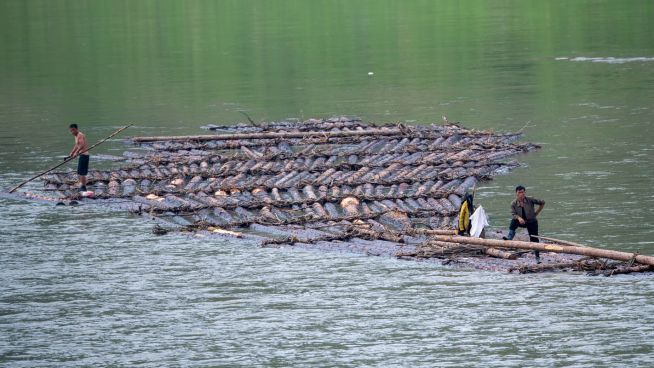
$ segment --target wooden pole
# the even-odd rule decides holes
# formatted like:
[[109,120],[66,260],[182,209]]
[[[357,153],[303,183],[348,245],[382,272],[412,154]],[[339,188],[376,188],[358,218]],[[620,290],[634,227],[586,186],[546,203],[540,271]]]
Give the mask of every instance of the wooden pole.
[[143,143],[161,141],[198,141],[254,139],[302,138],[317,137],[345,137],[368,136],[386,136],[401,135],[405,134],[402,130],[393,128],[394,129],[372,129],[349,131],[337,131],[333,132],[329,131],[285,132],[238,133],[232,134],[199,135],[183,136],[155,136],[133,137],[132,141],[136,143]]
[[531,236],[541,239],[546,240],[564,245],[570,246],[587,247],[586,245],[581,244],[563,240],[553,238],[544,236],[532,235]]
[[[12,193],[24,185],[52,171],[74,159],[74,158],[78,156],[70,157],[61,163],[24,181],[13,188],[8,192]],[[83,151],[78,154],[85,153],[89,151],[103,143],[121,132],[126,129],[133,125],[128,125],[117,130],[109,136],[99,141],[87,149]]]
[[458,230],[442,229],[433,229],[435,230],[427,229],[413,229],[407,232],[419,235],[430,235],[428,236],[435,235],[456,235],[457,231]]
[[[481,246],[477,247],[487,255],[492,257],[513,260],[517,259],[517,255],[513,253],[494,248],[487,247]],[[433,240],[423,244],[428,246],[433,245],[440,247],[450,247],[459,245],[459,243],[448,242],[440,241],[433,241]]]
[[434,235],[430,238],[437,240],[466,244],[482,245],[489,247],[501,247],[531,250],[548,251],[558,253],[574,254],[579,255],[593,257],[604,258],[622,261],[635,261],[639,263],[654,266],[654,257],[650,256],[633,253],[610,250],[589,247],[569,246],[564,246],[511,240],[511,241],[488,239],[482,239],[469,237]]

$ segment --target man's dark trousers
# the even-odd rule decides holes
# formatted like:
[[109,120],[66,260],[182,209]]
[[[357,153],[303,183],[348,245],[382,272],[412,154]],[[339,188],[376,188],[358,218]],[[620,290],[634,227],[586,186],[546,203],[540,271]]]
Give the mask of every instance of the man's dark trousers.
[[[534,235],[538,235],[538,221],[536,220],[526,221],[524,225],[519,223],[518,219],[512,219],[509,228],[510,232],[509,233],[509,239],[513,239],[515,232],[518,227],[526,228],[530,236],[530,242],[539,242],[538,238],[531,236]],[[536,258],[539,258],[539,251],[535,249],[534,253]]]

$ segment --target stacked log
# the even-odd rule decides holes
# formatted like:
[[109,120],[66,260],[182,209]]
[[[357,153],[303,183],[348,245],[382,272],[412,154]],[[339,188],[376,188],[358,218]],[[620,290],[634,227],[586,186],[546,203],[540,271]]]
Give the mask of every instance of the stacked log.
[[[129,141],[140,149],[126,151],[117,166],[107,170],[91,170],[87,177],[89,187],[93,188],[96,203],[140,213],[187,230],[221,236],[267,236],[266,246],[285,244],[326,247],[329,242],[337,242],[342,247],[373,249],[375,253],[393,253],[371,246],[371,241],[403,247],[402,258],[427,259],[441,257],[497,257],[504,260],[516,259],[516,252],[471,243],[461,244],[436,237],[452,233],[463,195],[480,182],[521,165],[506,158],[536,149],[536,145],[518,142],[521,133],[499,133],[466,129],[456,125],[407,126],[402,124],[376,125],[352,118],[337,118],[219,126],[205,126],[214,134],[161,137],[134,137]],[[56,172],[43,177],[44,189],[75,199],[77,176],[71,172]],[[619,272],[631,272],[635,268],[622,267]],[[296,235],[279,236],[292,229]],[[411,249],[407,254],[407,243],[414,243]]]

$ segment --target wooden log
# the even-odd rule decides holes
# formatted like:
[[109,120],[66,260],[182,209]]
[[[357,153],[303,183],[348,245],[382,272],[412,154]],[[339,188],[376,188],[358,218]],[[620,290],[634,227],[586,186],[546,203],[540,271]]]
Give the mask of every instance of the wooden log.
[[398,243],[404,243],[404,240],[401,236],[388,231],[383,232],[379,232],[360,226],[353,226],[348,229],[353,235],[360,238],[376,240],[379,239],[385,240]]
[[456,235],[457,231],[456,230],[444,229],[437,229],[433,230],[427,229],[422,229],[416,228],[411,230],[408,232],[412,234],[423,235]]
[[492,257],[504,259],[514,260],[518,257],[515,253],[509,252],[494,248],[486,248],[485,250],[485,254],[490,256]]
[[608,270],[604,272],[604,276],[611,276],[621,274],[627,274],[632,273],[643,272],[654,271],[654,267],[650,265],[636,265],[638,266],[623,267],[619,267],[615,269],[611,270]]
[[310,185],[306,185],[303,189],[303,193],[304,193],[306,199],[309,200],[313,201],[317,200],[317,196],[316,196],[314,188]]
[[224,221],[224,224],[228,224],[233,223],[237,221],[237,218],[222,208],[218,207],[215,207],[213,212],[216,217],[221,220]]
[[470,244],[481,245],[491,247],[497,247],[544,251],[569,254],[575,254],[584,256],[610,259],[622,261],[634,261],[643,264],[650,265],[654,265],[654,256],[640,255],[641,254],[588,247],[566,246],[519,241],[509,241],[489,239],[485,239],[457,236],[450,236],[434,235],[433,238],[443,241],[447,241],[465,244]]
[[290,172],[285,175],[280,179],[272,183],[275,187],[284,187],[285,183],[293,177],[297,175],[298,175],[298,171],[294,171],[296,170]]
[[353,196],[356,197],[363,197],[364,195],[364,190],[362,185],[358,185],[360,186],[355,187],[352,193]]
[[452,202],[444,198],[441,198],[437,200],[444,212],[442,213],[455,213],[459,209],[453,205]]
[[582,247],[587,247],[587,245],[585,245],[568,241],[553,238],[544,236],[533,235],[533,237],[534,237],[563,245],[573,246]]
[[540,272],[564,269],[570,269],[577,270],[581,269],[580,261],[574,261],[570,262],[566,262],[554,263],[531,265],[521,265],[517,267],[509,268],[508,272],[512,272],[517,271],[522,274],[527,273]]
[[345,197],[340,203],[340,204],[343,209],[344,214],[347,216],[358,216],[359,214],[358,205],[359,207],[359,201],[357,198],[353,197]]
[[442,257],[449,256],[480,256],[485,254],[485,250],[484,247],[480,246],[465,244],[461,244],[450,242],[438,241],[431,240],[421,244],[417,247],[418,253],[416,256],[420,258]]
[[337,218],[341,216],[341,215],[338,210],[336,205],[335,204],[331,202],[327,202],[324,206],[325,209],[331,218]]
[[107,186],[107,195],[109,195],[111,197],[116,197],[118,196],[118,192],[120,189],[120,184],[115,180],[111,180]]
[[404,200],[405,203],[412,208],[413,211],[412,212],[423,210],[428,210],[431,208],[425,207],[424,207],[420,204],[414,199],[409,197]]
[[255,133],[241,133],[231,134],[209,135],[173,136],[144,136],[130,138],[135,143],[144,143],[161,141],[166,142],[208,141],[221,140],[239,140],[262,139],[278,139],[299,138],[320,137],[350,137],[373,136],[389,136],[402,135],[405,133],[399,129],[367,129],[360,131],[339,131],[333,132],[317,131],[295,132],[277,132]]
[[375,185],[373,191],[374,189],[374,191],[371,197],[378,198],[385,198],[389,188],[388,186],[380,185]]
[[320,203],[316,202],[314,204],[313,202],[312,208],[315,214],[319,217],[324,219],[330,217],[326,210],[325,209]]
[[420,196],[425,195],[428,191],[434,184],[433,180],[429,180],[427,181],[419,184],[419,185],[413,193],[416,196]]
[[224,229],[218,227],[210,226],[207,228],[207,232],[208,231],[215,234],[226,235],[238,238],[243,238],[243,233]]
[[460,207],[462,202],[462,198],[461,198],[455,194],[450,194],[448,197],[449,202],[451,203],[455,210],[456,211],[458,211]]
[[363,177],[371,170],[369,167],[365,166],[354,172],[346,178],[342,179],[345,182],[351,185],[359,183],[359,179]]
[[259,215],[261,219],[266,219],[263,221],[268,222],[277,223],[281,223],[281,222],[280,218],[273,213],[270,208],[271,207],[263,206],[259,212]]
[[247,156],[251,159],[256,160],[261,158],[262,156],[263,158],[263,154],[253,149],[250,149],[244,146],[241,146],[241,151]]
[[425,198],[419,198],[415,201],[422,207],[420,208],[426,209],[432,211],[438,212],[438,209],[430,204]]
[[296,188],[292,187],[287,189],[286,192],[290,197],[294,203],[303,203],[304,201],[304,199]]
[[274,187],[273,187],[271,191],[271,196],[274,201],[279,202],[283,201],[283,200],[279,192],[279,189]]
[[394,210],[390,210],[385,213],[379,217],[378,222],[389,228],[393,230],[402,232],[411,227],[411,223],[408,217],[405,212]]
[[323,185],[322,185],[318,187],[318,191],[317,196],[318,194],[318,199],[321,200],[328,196],[329,189],[327,186]]
[[[477,182],[477,179],[473,176],[469,176],[471,177],[466,178],[454,191],[455,194],[459,196],[463,196],[463,194],[471,188],[475,186]],[[465,175],[468,173],[464,174]]]

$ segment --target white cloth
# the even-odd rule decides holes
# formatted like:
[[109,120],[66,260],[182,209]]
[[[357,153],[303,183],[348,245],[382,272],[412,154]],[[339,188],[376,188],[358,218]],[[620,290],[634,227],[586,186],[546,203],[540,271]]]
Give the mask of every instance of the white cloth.
[[484,228],[484,227],[489,225],[487,217],[485,211],[481,205],[475,210],[475,211],[470,218],[471,223],[470,236],[478,238]]

